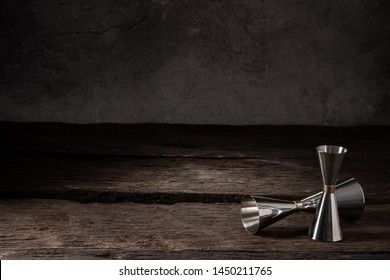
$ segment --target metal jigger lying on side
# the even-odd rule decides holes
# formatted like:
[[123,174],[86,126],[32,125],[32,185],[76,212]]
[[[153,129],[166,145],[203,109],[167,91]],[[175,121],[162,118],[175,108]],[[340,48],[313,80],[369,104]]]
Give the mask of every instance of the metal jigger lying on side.
[[[241,205],[241,218],[244,226],[247,231],[252,234],[259,234],[264,228],[297,211],[305,210],[314,211],[318,205],[323,194],[323,192],[318,193],[299,201],[292,201],[268,198],[268,197],[246,195],[242,198]],[[349,220],[359,220],[363,214],[365,202],[364,194],[361,186],[353,177],[344,181],[340,182],[335,186],[337,189],[336,196],[338,203],[338,209],[341,218]]]
[[338,203],[335,193],[336,189],[335,186],[344,156],[347,151],[344,147],[338,146],[325,145],[317,147],[317,152],[320,164],[324,187],[323,188],[323,193],[315,214],[312,225],[309,230],[309,235],[313,240],[334,242],[342,240],[343,237],[339,222]]

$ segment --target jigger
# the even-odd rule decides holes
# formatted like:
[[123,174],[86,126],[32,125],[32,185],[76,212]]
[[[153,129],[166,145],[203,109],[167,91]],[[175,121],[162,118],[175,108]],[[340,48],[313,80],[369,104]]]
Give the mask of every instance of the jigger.
[[309,230],[309,236],[314,240],[332,242],[340,241],[343,237],[340,226],[338,208],[338,204],[335,193],[336,189],[335,186],[344,156],[347,151],[344,147],[328,145],[317,146],[317,152],[319,160],[323,181],[323,193],[316,210],[312,225]]
[[[320,192],[301,200],[292,201],[276,199],[260,196],[253,196],[247,195],[243,196],[241,203],[241,216],[242,222],[246,230],[252,234],[258,234],[266,227],[297,211],[315,211],[324,192]],[[361,185],[353,178],[351,178],[340,182],[336,186],[337,190],[336,195],[340,217],[347,220],[356,220],[360,219],[364,212],[365,198]]]

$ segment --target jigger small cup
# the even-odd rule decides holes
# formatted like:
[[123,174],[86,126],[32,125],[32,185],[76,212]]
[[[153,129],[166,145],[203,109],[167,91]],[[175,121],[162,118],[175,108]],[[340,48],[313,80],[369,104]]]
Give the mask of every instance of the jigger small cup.
[[[261,230],[269,226],[283,218],[297,211],[315,211],[322,196],[323,192],[319,192],[302,200],[293,201],[283,200],[260,196],[255,196],[247,195],[243,196],[241,203],[241,217],[244,228],[251,234],[259,234]],[[361,186],[354,178],[352,178],[339,182],[336,186],[337,191],[336,196],[338,203],[339,214],[342,219],[354,221],[360,219],[364,212],[365,198],[363,190]]]
[[327,145],[323,145],[316,148],[321,170],[323,182],[323,193],[315,213],[313,221],[308,234],[311,239],[319,241],[332,242],[342,241],[343,235],[340,225],[338,210],[338,202],[336,198],[336,190],[335,186],[342,163],[347,149],[341,146]]

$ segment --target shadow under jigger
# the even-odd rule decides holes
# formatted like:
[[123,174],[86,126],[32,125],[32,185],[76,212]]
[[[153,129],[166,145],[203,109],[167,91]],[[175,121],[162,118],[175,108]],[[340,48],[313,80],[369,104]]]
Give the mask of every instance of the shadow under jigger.
[[[259,234],[261,230],[287,216],[297,211],[315,211],[321,199],[323,192],[320,192],[299,201],[292,201],[276,199],[266,197],[245,195],[242,199],[241,204],[241,216],[242,222],[246,230],[252,234]],[[336,187],[337,188],[336,197],[338,201],[339,213],[341,218],[349,220],[356,220],[360,219],[364,211],[365,199],[363,191],[361,186],[353,177],[337,184]]]
[[325,145],[317,147],[317,151],[324,185],[323,193],[315,214],[312,225],[309,230],[309,236],[314,240],[332,242],[341,241],[343,237],[340,226],[338,208],[338,204],[335,193],[336,190],[335,185],[344,156],[347,151],[344,147],[338,146]]

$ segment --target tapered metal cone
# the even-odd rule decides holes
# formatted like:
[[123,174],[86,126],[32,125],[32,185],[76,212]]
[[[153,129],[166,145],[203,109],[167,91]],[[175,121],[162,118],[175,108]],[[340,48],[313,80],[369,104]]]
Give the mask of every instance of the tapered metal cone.
[[356,180],[352,178],[342,182],[336,185],[335,194],[334,192],[336,198],[338,207],[337,207],[339,215],[341,219],[353,221],[361,218],[364,212],[365,202],[365,198],[363,190],[360,184]]
[[343,237],[342,232],[340,226],[339,218],[338,214],[337,201],[334,193],[326,193],[324,192],[313,221],[313,223],[309,231],[309,236],[314,240],[322,241],[333,242],[341,241]]
[[[336,184],[336,188],[335,195],[337,200],[339,217],[342,219],[352,221],[359,220],[362,216],[364,212],[365,202],[365,196],[362,187],[354,178],[350,178],[345,180],[341,181]],[[324,192],[319,192],[313,195],[296,202],[300,209],[305,210],[316,210],[318,205]]]
[[347,151],[344,147],[338,146],[327,145],[317,146],[317,152],[320,164],[321,171],[324,185],[327,186],[332,185],[334,186],[337,180],[338,176],[344,157],[344,156]]
[[241,218],[244,226],[247,231],[252,234],[256,234],[262,229],[289,215],[296,207],[295,203],[291,201],[275,199],[264,197],[258,196],[254,197],[252,196],[246,195],[242,198],[241,205]]
[[342,232],[340,226],[337,202],[335,195],[335,185],[344,156],[347,151],[345,148],[338,146],[333,146],[326,145],[317,147],[317,151],[323,179],[324,187],[323,194],[315,214],[312,225],[309,230],[309,235],[313,240],[333,242],[342,240]]
[[[243,196],[241,203],[241,216],[242,222],[246,230],[252,234],[259,234],[261,230],[270,225],[291,214],[296,211],[315,211],[321,199],[323,192],[318,193],[301,200],[295,201],[291,201],[276,199],[260,196],[253,196],[247,195]],[[352,178],[339,182],[336,186],[337,192],[335,193],[338,203],[340,217],[344,219],[353,220],[360,219],[364,210],[365,200],[363,191],[361,185],[353,178]]]

